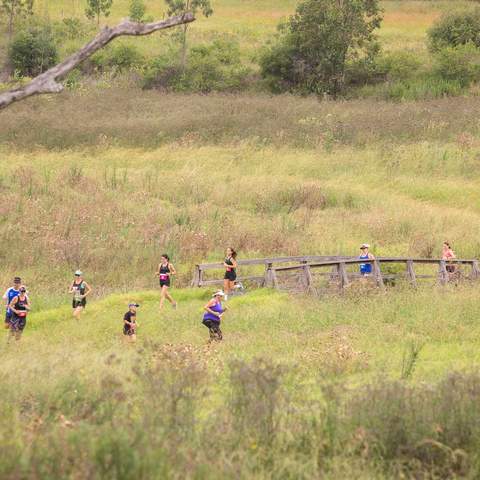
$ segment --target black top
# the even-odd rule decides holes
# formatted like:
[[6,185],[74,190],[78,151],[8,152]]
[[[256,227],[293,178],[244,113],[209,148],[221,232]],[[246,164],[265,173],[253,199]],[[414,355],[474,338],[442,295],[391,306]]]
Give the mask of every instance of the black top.
[[24,317],[27,315],[27,310],[26,306],[29,304],[27,296],[22,300],[21,301],[20,296],[17,296],[17,300],[15,304],[14,305],[14,309],[20,312],[16,314],[17,316]]
[[[126,321],[132,323],[136,323],[136,313],[134,313],[129,310],[129,311],[125,313],[124,318],[124,322]],[[130,329],[130,325],[126,323],[124,323],[125,328]]]
[[170,271],[169,264],[167,263],[166,265],[162,264],[161,263],[159,273],[164,275],[171,272]]
[[232,257],[226,257],[225,260],[225,264],[232,266],[226,269],[229,271],[235,271],[235,268],[233,268],[233,264]]

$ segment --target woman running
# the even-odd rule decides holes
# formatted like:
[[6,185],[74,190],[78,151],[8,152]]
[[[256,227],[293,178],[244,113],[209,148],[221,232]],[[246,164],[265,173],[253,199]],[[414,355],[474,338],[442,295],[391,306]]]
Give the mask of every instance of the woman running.
[[19,290],[19,294],[13,298],[10,303],[9,307],[12,313],[12,317],[10,321],[10,330],[11,334],[16,340],[20,340],[21,336],[26,325],[27,314],[30,309],[30,303],[27,295],[25,286],[21,286]]
[[221,341],[223,337],[220,327],[221,320],[223,315],[228,308],[222,306],[222,299],[226,296],[221,290],[214,293],[211,300],[206,304],[204,308],[205,312],[204,314],[202,323],[209,329],[210,337],[209,342],[216,341]]
[[72,283],[69,290],[69,294],[73,294],[72,306],[73,310],[73,316],[78,320],[87,303],[86,297],[90,294],[92,290],[90,286],[84,281],[81,270],[77,270],[74,275],[75,275],[74,281]]
[[228,295],[232,293],[235,287],[235,281],[237,277],[236,273],[237,263],[236,259],[237,253],[232,247],[228,247],[226,253],[226,257],[224,263],[225,270],[224,283],[225,300],[228,300]]
[[[360,248],[361,252],[359,259],[366,260],[371,260],[375,259],[374,255],[370,253],[369,252],[369,244],[363,243]],[[360,264],[360,273],[363,277],[367,277],[371,275],[373,270],[372,265],[371,263],[366,263],[364,264]]]
[[159,282],[161,290],[160,304],[160,308],[162,308],[166,297],[171,304],[173,308],[177,308],[177,303],[172,297],[169,292],[169,288],[171,284],[171,276],[176,274],[176,271],[167,254],[163,254],[161,257],[161,262],[158,267],[156,274],[159,278]]
[[[449,243],[449,242],[445,241],[443,244],[442,249],[442,259],[448,262],[456,258],[456,256]],[[455,273],[456,269],[456,265],[452,263],[446,265],[446,269],[449,274],[451,274]]]
[[138,325],[136,321],[136,311],[140,304],[133,303],[129,303],[129,310],[125,313],[124,318],[123,334],[125,335],[125,338],[132,342],[136,342],[136,331]]

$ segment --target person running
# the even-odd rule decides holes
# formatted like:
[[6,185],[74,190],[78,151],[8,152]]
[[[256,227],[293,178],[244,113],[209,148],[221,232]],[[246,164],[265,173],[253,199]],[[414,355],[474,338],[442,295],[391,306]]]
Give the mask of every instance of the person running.
[[30,309],[30,302],[26,292],[26,288],[22,285],[19,289],[18,295],[13,298],[9,305],[9,307],[12,313],[12,317],[10,323],[10,330],[11,334],[16,340],[20,340],[21,336],[26,325],[27,314]]
[[[443,244],[442,249],[442,260],[444,260],[447,262],[451,261],[451,260],[456,258],[456,256],[449,242],[445,241]],[[454,274],[456,270],[456,265],[452,263],[446,265],[446,269],[449,274]]]
[[128,303],[129,310],[125,313],[124,318],[123,334],[124,334],[126,339],[131,342],[136,342],[136,332],[138,325],[136,321],[136,314],[137,308],[141,305],[134,303]]
[[159,282],[161,291],[160,304],[160,308],[162,308],[166,297],[171,304],[173,308],[177,308],[177,303],[172,297],[169,292],[169,288],[171,284],[171,276],[176,274],[176,271],[167,254],[163,254],[161,257],[161,262],[158,267],[156,274],[159,278]]
[[87,302],[86,297],[90,294],[92,290],[88,283],[84,281],[83,277],[83,273],[79,270],[77,270],[74,275],[75,276],[74,280],[71,285],[69,291],[70,294],[73,294],[72,306],[73,310],[73,316],[78,320],[82,312],[85,308]]
[[228,247],[226,251],[226,257],[224,261],[224,266],[226,270],[224,277],[224,284],[225,300],[228,300],[228,295],[232,293],[235,287],[235,281],[237,277],[236,273],[237,263],[237,253],[232,247]]
[[13,286],[7,289],[3,297],[5,301],[6,310],[5,321],[5,328],[8,329],[10,328],[10,324],[12,317],[12,312],[9,306],[12,300],[19,294],[19,290],[21,285],[21,277],[15,277],[13,281]]
[[227,308],[222,306],[222,300],[225,296],[223,291],[219,290],[213,294],[212,299],[206,304],[204,308],[205,312],[204,314],[202,323],[209,329],[210,337],[209,342],[216,341],[221,341],[223,338],[223,336],[220,328],[221,320]]
[[[363,243],[360,248],[361,252],[359,258],[363,260],[373,260],[375,259],[374,255],[369,252],[369,248],[370,248],[369,244]],[[364,264],[360,264],[360,273],[363,277],[367,277],[371,275],[372,274],[373,266],[371,263],[366,263]]]

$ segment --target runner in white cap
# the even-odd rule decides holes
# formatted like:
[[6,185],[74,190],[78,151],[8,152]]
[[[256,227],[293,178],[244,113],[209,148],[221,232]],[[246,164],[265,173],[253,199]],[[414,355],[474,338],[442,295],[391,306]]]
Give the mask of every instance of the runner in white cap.
[[79,270],[74,273],[75,277],[74,280],[70,286],[69,293],[73,295],[72,305],[74,317],[78,319],[80,315],[85,308],[87,303],[86,298],[92,291],[91,287],[84,281],[83,277],[83,273]]
[[[365,243],[360,246],[361,253],[359,257],[360,259],[371,260],[375,259],[374,255],[369,252],[370,245],[366,243]],[[366,263],[364,264],[360,264],[360,273],[363,277],[367,277],[371,275],[372,273],[373,268],[372,263]]]
[[223,337],[220,327],[221,320],[224,314],[228,307],[222,308],[222,299],[224,299],[225,295],[223,291],[219,290],[214,293],[211,300],[206,304],[204,308],[205,312],[204,314],[202,323],[209,329],[210,337],[210,342],[215,341],[221,341]]

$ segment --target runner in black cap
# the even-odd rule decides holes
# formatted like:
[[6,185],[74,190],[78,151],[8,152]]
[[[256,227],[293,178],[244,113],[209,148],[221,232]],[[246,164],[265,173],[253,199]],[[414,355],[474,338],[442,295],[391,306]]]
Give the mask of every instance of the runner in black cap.
[[136,330],[138,325],[136,322],[136,310],[140,305],[136,303],[129,303],[129,310],[125,313],[124,318],[123,334],[125,335],[125,338],[132,342],[136,342]]
[[5,328],[8,329],[10,328],[10,324],[12,317],[12,312],[9,306],[11,301],[19,294],[21,283],[21,277],[15,277],[13,281],[13,286],[7,289],[3,297],[5,301],[6,309],[5,324]]

